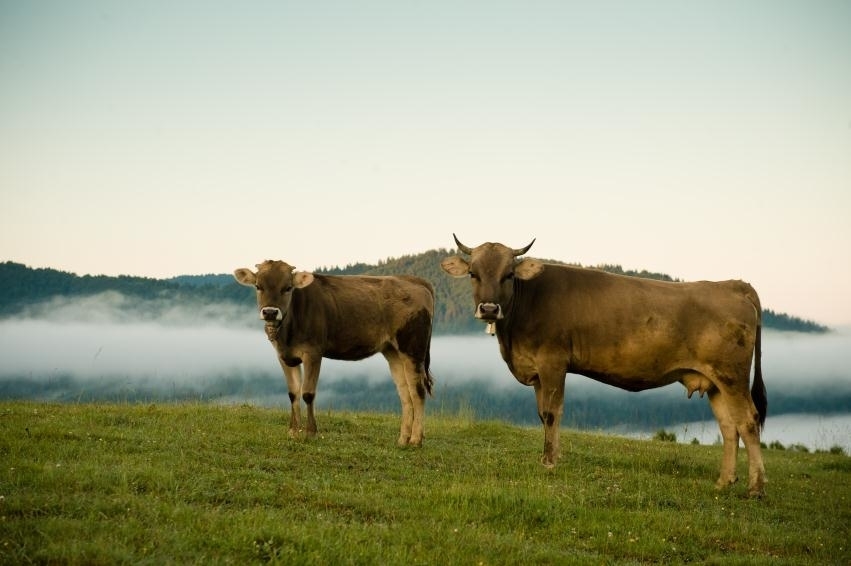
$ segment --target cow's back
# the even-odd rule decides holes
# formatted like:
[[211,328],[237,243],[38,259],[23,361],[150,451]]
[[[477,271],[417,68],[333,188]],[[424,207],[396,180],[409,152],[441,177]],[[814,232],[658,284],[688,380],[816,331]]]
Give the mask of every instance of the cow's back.
[[325,357],[348,360],[361,359],[380,351],[384,343],[394,340],[397,334],[409,321],[414,320],[417,326],[425,326],[429,336],[434,302],[430,284],[420,278],[389,276],[336,276],[315,274],[315,281],[294,297],[293,308],[295,315],[293,328],[298,337],[293,340],[320,350]]
[[599,270],[548,264],[539,277],[528,281],[519,281],[514,299],[520,303],[512,308],[522,326],[530,328],[544,324],[549,330],[578,329],[601,332],[609,335],[633,331],[642,326],[652,325],[654,320],[688,330],[696,325],[733,319],[745,323],[755,323],[759,312],[759,301],[753,288],[747,283],[736,280],[725,281],[669,282],[608,273]]
[[406,318],[422,309],[426,309],[429,313],[433,313],[433,290],[430,283],[418,277],[404,275],[400,276],[324,276],[320,279],[321,287],[326,297],[326,303],[335,311],[334,315],[342,317],[361,316],[378,316],[386,324],[393,325],[395,321]]

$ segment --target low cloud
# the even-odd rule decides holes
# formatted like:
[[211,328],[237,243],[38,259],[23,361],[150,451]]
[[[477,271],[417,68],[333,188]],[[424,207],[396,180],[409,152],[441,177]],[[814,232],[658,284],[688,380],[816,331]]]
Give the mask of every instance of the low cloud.
[[21,320],[43,320],[57,323],[119,325],[146,323],[155,323],[161,326],[178,327],[193,327],[210,325],[247,328],[249,323],[257,320],[255,308],[229,303],[204,303],[194,298],[186,301],[176,301],[172,298],[141,298],[130,297],[115,291],[107,291],[99,294],[70,299],[66,297],[58,297],[28,306],[17,319]]
[[[275,386],[275,395],[285,391],[281,370],[254,309],[230,304],[179,304],[156,299],[136,300],[113,292],[72,300],[54,300],[30,307],[22,317],[0,321],[0,380],[37,381],[71,377],[77,383],[90,380],[167,388],[194,386],[196,390],[213,389],[217,379],[262,379]],[[770,400],[783,391],[798,393],[812,390],[848,392],[851,386],[851,333],[848,329],[821,335],[765,332],[763,342],[763,372]],[[439,387],[449,388],[472,382],[493,391],[527,391],[513,379],[500,355],[497,339],[484,333],[464,336],[435,336],[432,341],[431,368]],[[320,384],[343,380],[361,379],[369,386],[385,384],[392,388],[388,367],[381,355],[358,362],[323,360]],[[567,381],[567,396],[624,394],[618,390],[572,374]],[[685,390],[676,384],[664,389],[665,394],[685,398]]]

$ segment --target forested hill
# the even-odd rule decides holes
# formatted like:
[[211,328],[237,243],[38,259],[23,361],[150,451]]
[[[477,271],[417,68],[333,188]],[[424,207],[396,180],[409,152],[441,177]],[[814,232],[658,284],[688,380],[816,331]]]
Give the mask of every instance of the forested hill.
[[[130,276],[82,276],[52,269],[34,269],[19,263],[8,261],[0,264],[0,317],[4,318],[44,311],[44,305],[68,299],[74,300],[109,293],[113,298],[120,297],[123,307],[132,307],[134,302],[145,302],[145,317],[154,319],[178,305],[185,311],[195,312],[206,320],[214,319],[224,311],[211,307],[224,304],[235,307],[239,317],[243,311],[246,322],[255,322],[254,292],[235,282],[231,274],[186,275],[164,280]],[[361,263],[340,267],[322,267],[317,273],[355,275],[413,274],[429,280],[436,290],[435,334],[482,332],[482,324],[473,318],[470,284],[466,278],[453,278],[446,275],[439,266],[441,261],[455,250],[438,249],[381,261],[376,265]],[[829,328],[811,321],[766,309],[764,313],[764,325],[769,328],[807,332],[827,332]],[[668,275],[643,271],[625,270],[616,265],[602,265],[595,268],[618,274],[671,281],[676,281]]]

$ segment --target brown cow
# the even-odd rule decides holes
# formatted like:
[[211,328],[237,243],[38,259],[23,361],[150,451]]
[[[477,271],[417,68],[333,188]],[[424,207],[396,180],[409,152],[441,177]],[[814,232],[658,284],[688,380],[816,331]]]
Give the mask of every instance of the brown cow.
[[[476,317],[494,326],[504,361],[518,382],[534,386],[539,415],[544,427],[543,465],[553,467],[559,454],[559,425],[563,410],[565,375],[570,371],[633,392],[680,382],[692,393],[708,394],[710,405],[719,423],[724,445],[719,488],[735,482],[738,439],[743,438],[749,461],[749,494],[759,497],[764,491],[765,475],[760,446],[760,430],[766,418],[767,400],[760,367],[761,309],[756,291],[743,281],[675,283],[617,275],[597,270],[543,263],[533,259],[515,260],[534,244],[516,250],[497,243],[486,243],[470,249],[455,238],[459,251],[470,256],[469,261],[457,256],[446,258],[441,265],[450,276],[471,276]],[[753,387],[748,390],[752,358],[755,368]]]
[[307,434],[312,437],[317,431],[314,414],[314,401],[322,358],[345,360],[361,360],[379,352],[386,358],[401,401],[402,419],[398,445],[422,445],[425,396],[431,394],[432,377],[429,371],[431,330],[434,306],[434,291],[429,282],[414,276],[335,276],[298,272],[285,262],[269,260],[256,265],[257,273],[243,267],[234,271],[235,280],[244,285],[255,287],[260,316],[265,322],[267,336],[274,346],[287,381],[292,408],[289,434],[293,437],[300,429],[300,397],[307,405]]

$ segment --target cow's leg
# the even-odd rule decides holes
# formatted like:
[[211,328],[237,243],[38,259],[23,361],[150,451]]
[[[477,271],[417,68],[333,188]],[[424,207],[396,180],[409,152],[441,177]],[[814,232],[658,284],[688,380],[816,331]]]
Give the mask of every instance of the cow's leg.
[[761,452],[760,435],[758,420],[751,419],[739,426],[739,432],[745,444],[748,456],[749,470],[749,495],[753,497],[760,497],[764,495],[764,490],[766,482],[764,465]]
[[288,433],[290,437],[295,437],[301,429],[300,409],[302,380],[302,374],[301,365],[292,366],[288,366],[282,362],[281,364],[287,383],[290,401],[291,401],[291,412],[290,425]]
[[534,383],[539,417],[542,421],[544,433],[544,447],[541,462],[544,466],[550,468],[554,467],[559,456],[559,430],[561,418],[563,413],[565,378],[564,372],[559,370],[552,370],[546,373],[542,372]]
[[764,495],[764,489],[766,481],[764,465],[761,452],[760,439],[759,414],[749,393],[745,391],[734,397],[734,401],[730,405],[729,409],[736,426],[737,431],[743,442],[747,451],[749,468],[748,483],[748,492],[751,497],[760,497]]
[[[404,446],[411,443],[413,434],[414,416],[414,406],[406,375],[405,361],[403,356],[398,352],[394,350],[388,350],[383,353],[388,362],[389,368],[400,399],[402,415],[399,438],[396,443],[400,446]],[[420,436],[419,443],[423,440]]]
[[723,454],[720,475],[716,483],[717,488],[723,488],[737,481],[736,465],[739,437],[736,425],[729,411],[729,395],[724,394],[716,388],[709,391],[709,399],[711,408],[718,422],[723,442]]
[[302,396],[307,408],[307,422],[306,433],[308,437],[314,436],[317,432],[317,428],[314,411],[314,403],[322,359],[321,356],[313,356],[303,358],[304,372],[304,378],[302,388]]
[[389,363],[401,402],[403,415],[400,431],[399,444],[407,444],[421,447],[423,439],[425,399],[429,381],[425,363],[429,355],[432,316],[430,311],[422,309],[411,317],[405,325],[397,331],[395,344],[389,343],[383,352]]
[[409,444],[416,446],[421,446],[424,438],[424,420],[425,412],[426,384],[427,378],[423,364],[418,364],[407,356],[403,356],[404,362],[403,366],[405,379],[407,388],[413,409],[412,421],[412,430]]
[[743,440],[748,455],[749,473],[748,491],[750,496],[759,497],[764,494],[765,472],[760,446],[759,415],[747,389],[737,392],[728,392],[716,389],[710,393],[710,403],[721,427],[724,444],[724,456],[721,473],[717,485],[723,487],[737,481],[735,470],[739,438]]

